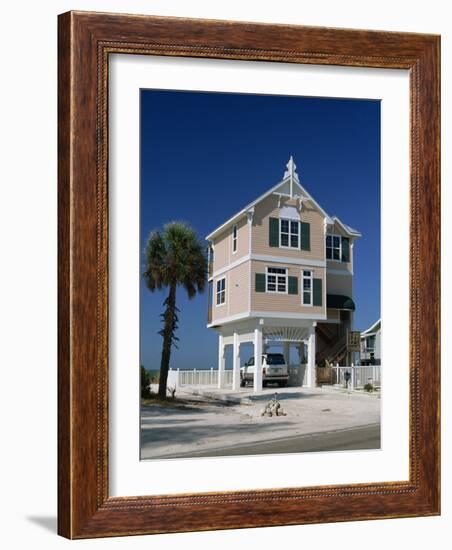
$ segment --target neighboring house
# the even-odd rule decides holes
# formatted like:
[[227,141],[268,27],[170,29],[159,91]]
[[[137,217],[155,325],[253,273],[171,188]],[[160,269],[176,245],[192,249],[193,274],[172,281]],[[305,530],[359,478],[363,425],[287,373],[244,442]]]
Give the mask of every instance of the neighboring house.
[[354,241],[362,235],[335,217],[330,217],[300,183],[295,164],[291,156],[281,181],[205,237],[209,242],[209,294],[208,325],[219,334],[219,384],[220,388],[225,364],[225,346],[233,345],[233,388],[239,388],[240,365],[239,352],[241,342],[253,342],[257,366],[254,387],[256,391],[262,388],[261,357],[266,345],[281,344],[288,363],[290,346],[297,345],[301,364],[306,365],[307,372],[302,376],[308,386],[316,386],[315,363],[342,362],[346,353],[346,331],[352,327],[354,306],[353,299],[353,257]]
[[381,318],[370,327],[361,333],[361,340],[360,363],[362,365],[381,365]]

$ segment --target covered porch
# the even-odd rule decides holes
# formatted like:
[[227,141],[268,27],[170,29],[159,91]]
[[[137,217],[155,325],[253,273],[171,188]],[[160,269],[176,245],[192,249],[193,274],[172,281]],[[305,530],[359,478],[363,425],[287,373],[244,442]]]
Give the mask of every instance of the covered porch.
[[[253,318],[245,321],[233,323],[214,328],[218,334],[218,366],[217,385],[219,389],[226,387],[226,371],[226,353],[228,346],[232,347],[232,391],[240,389],[240,347],[245,344],[252,345],[252,354],[255,359],[255,373],[253,379],[253,392],[260,392],[263,388],[262,356],[270,347],[279,346],[287,364],[291,370],[290,377],[293,385],[304,385],[311,388],[316,387],[316,370],[315,366],[316,348],[316,321],[297,319]],[[295,365],[290,361],[291,351],[295,348],[298,353],[298,358]]]

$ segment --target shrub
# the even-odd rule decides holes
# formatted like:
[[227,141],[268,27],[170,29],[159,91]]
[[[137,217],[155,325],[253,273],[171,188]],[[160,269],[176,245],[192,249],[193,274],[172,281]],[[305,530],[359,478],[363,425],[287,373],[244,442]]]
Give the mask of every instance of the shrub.
[[141,394],[141,398],[149,398],[151,395],[149,387],[149,385],[151,382],[151,377],[149,371],[147,371],[141,364],[140,371],[140,380]]

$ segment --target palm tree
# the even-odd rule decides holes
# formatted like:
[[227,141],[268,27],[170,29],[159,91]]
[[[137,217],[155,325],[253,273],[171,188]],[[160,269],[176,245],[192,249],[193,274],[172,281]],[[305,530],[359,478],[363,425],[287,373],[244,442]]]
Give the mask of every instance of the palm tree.
[[152,231],[149,236],[145,248],[145,269],[143,275],[146,286],[152,292],[165,288],[169,288],[168,295],[164,301],[165,312],[161,315],[164,327],[159,333],[163,338],[158,395],[160,399],[165,399],[169,366],[172,347],[178,339],[175,333],[178,326],[178,309],[176,305],[176,291],[178,286],[184,287],[190,300],[199,292],[203,292],[206,286],[207,262],[205,248],[192,228],[184,222],[172,222],[165,225],[162,231]]

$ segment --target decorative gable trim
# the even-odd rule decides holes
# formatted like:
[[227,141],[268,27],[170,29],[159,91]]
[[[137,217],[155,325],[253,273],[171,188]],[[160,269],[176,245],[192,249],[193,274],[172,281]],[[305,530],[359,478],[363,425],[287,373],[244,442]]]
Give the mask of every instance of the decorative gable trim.
[[[298,176],[295,170],[296,167],[291,156],[291,159],[287,165],[288,169],[285,173],[283,179],[265,193],[249,204],[239,212],[233,216],[220,226],[206,236],[206,240],[211,240],[218,235],[232,224],[235,223],[252,208],[270,195],[275,193],[278,194],[278,189],[289,183],[289,193],[279,193],[287,196],[291,196],[291,198],[296,198],[311,202],[316,209],[325,217],[328,224],[334,224],[333,220],[315,200],[305,188],[299,183]],[[289,165],[292,159],[294,172],[291,177],[289,170]],[[300,192],[296,194],[295,189]]]

